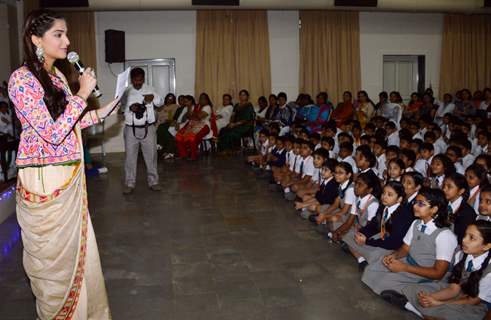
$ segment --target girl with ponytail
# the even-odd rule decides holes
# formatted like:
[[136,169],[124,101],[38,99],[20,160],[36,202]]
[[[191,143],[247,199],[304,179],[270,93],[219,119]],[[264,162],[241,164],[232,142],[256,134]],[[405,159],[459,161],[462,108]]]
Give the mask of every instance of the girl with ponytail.
[[70,42],[67,37],[67,26],[64,18],[57,13],[45,10],[39,10],[30,13],[26,19],[23,34],[25,63],[11,74],[8,87],[9,95],[22,126],[17,161],[18,173],[16,214],[22,232],[24,269],[31,282],[31,287],[36,300],[37,319],[111,319],[95,236],[88,211],[81,134],[81,129],[100,122],[117,107],[118,98],[100,109],[86,112],[86,101],[96,85],[95,72],[88,67],[79,78],[80,89],[74,96],[71,92],[65,77],[54,65],[56,60],[66,58]]
[[409,309],[422,317],[452,320],[462,319],[471,320],[484,318],[491,303],[491,270],[489,249],[491,249],[491,222],[479,220],[467,227],[462,245],[462,250],[455,255],[455,263],[448,281],[412,285],[404,288],[403,292],[409,301]]

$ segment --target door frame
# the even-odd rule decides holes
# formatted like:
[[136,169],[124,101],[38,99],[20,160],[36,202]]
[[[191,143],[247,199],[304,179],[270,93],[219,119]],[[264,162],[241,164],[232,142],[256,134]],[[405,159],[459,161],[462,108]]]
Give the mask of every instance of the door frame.
[[[131,59],[124,62],[124,69],[138,65],[146,65],[153,66],[151,65],[162,66],[169,66],[169,85],[170,89],[169,92],[163,94],[171,93],[176,94],[176,63],[175,58],[160,58],[156,59]],[[147,83],[153,84],[153,72],[148,72],[145,79]]]

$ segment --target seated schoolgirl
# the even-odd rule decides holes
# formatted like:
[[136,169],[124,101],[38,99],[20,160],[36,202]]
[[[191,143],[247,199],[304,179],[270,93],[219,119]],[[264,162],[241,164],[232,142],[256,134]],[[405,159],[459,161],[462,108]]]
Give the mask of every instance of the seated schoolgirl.
[[413,284],[407,286],[402,289],[403,296],[393,300],[399,307],[408,309],[424,319],[469,320],[479,320],[484,319],[491,304],[491,266],[489,265],[491,244],[491,221],[477,221],[467,227],[463,241],[462,251],[456,253],[452,272],[447,281]]
[[481,190],[480,197],[479,210],[479,214],[477,218],[477,220],[482,220],[491,221],[491,185],[487,185]]
[[[384,256],[399,248],[403,244],[403,239],[414,219],[414,215],[408,207],[403,205],[405,193],[402,183],[395,181],[390,181],[385,186],[381,198],[381,203],[374,218],[368,222],[366,226],[361,228],[354,236],[354,241],[350,239],[345,240],[354,256],[358,258],[360,270],[364,269],[368,263],[372,263]],[[359,259],[362,258],[367,261]]]
[[394,159],[392,159],[388,161],[387,168],[387,175],[386,182],[393,181],[399,181],[400,183],[403,174],[405,170],[405,165],[402,159],[398,158]]
[[390,254],[367,266],[362,277],[362,281],[376,293],[381,294],[383,298],[391,301],[393,297],[401,296],[403,288],[410,284],[414,284],[426,281],[439,281],[444,277],[453,258],[457,244],[457,239],[448,226],[447,215],[448,217],[447,204],[443,191],[436,189],[422,188],[417,195],[414,207],[415,220],[410,227],[403,240],[403,245],[397,250]]
[[259,144],[259,154],[250,156],[247,157],[247,163],[251,164],[252,165],[261,165],[263,161],[267,154],[269,147],[269,131],[266,129],[262,129],[259,133],[259,138],[258,136]]
[[338,195],[333,204],[326,209],[326,208],[319,207],[315,221],[318,226],[317,231],[323,234],[327,234],[345,221],[348,214],[355,203],[356,199],[354,192],[354,187],[352,181],[353,172],[350,164],[346,162],[339,162],[335,167],[334,176],[335,180],[338,184]]
[[453,163],[446,155],[442,154],[438,154],[433,157],[431,161],[431,166],[429,167],[430,175],[427,177],[429,181],[429,187],[434,188],[442,189],[445,176],[455,173],[456,171],[455,167]]
[[451,224],[451,228],[457,237],[459,245],[461,245],[463,237],[468,225],[476,220],[476,214],[473,208],[467,204],[468,186],[467,182],[464,176],[458,173],[454,173],[445,177],[443,185],[443,191],[448,202],[448,208],[449,220]]
[[[355,205],[351,207],[350,215],[346,221],[328,236],[335,241],[339,241],[343,240],[348,246],[356,246],[354,239],[355,235],[359,230],[367,225],[370,220],[375,217],[379,204],[378,197],[379,199],[381,189],[377,177],[368,173],[360,173],[355,181],[354,191],[356,198]],[[358,259],[358,263],[362,266],[362,263],[366,261],[364,257],[359,254],[355,251],[351,251],[354,256]]]
[[302,202],[296,202],[296,209],[301,211],[301,215],[304,219],[308,219],[313,214],[315,214],[323,209],[326,209],[334,203],[338,195],[338,184],[334,178],[334,172],[337,161],[333,159],[326,159],[320,168],[321,180],[318,190],[313,196],[305,195]]
[[301,199],[305,199],[303,197],[312,198],[319,189],[322,178],[320,170],[325,161],[329,159],[329,155],[328,151],[322,148],[319,148],[312,153],[314,170],[311,179],[307,183],[301,184],[294,184],[291,189],[292,191],[296,193],[297,197]]
[[482,188],[489,184],[487,177],[487,172],[484,167],[476,164],[472,164],[466,169],[465,174],[466,179],[469,186],[469,196],[467,202],[474,210],[478,215],[479,211],[479,203],[480,193]]
[[295,168],[295,174],[291,176],[287,179],[281,182],[283,188],[285,192],[285,199],[292,201],[296,198],[296,195],[291,188],[294,184],[296,189],[299,186],[303,186],[311,180],[314,173],[314,169],[313,160],[312,154],[315,146],[309,141],[301,140],[300,145],[301,149],[297,163],[298,168]]
[[280,175],[277,181],[277,183],[281,185],[285,192],[290,192],[290,189],[285,189],[282,185],[286,182],[292,177],[293,177],[298,174],[300,168],[300,164],[301,154],[300,156],[301,148],[301,139],[293,139],[293,148],[291,151],[290,159],[290,163],[287,171]]
[[272,167],[273,179],[273,183],[277,183],[283,175],[289,171],[289,166],[293,163],[295,156],[293,149],[293,140],[292,138],[287,136],[282,136],[284,137],[280,137],[284,140],[285,158],[285,161],[283,165],[279,167],[274,166]]

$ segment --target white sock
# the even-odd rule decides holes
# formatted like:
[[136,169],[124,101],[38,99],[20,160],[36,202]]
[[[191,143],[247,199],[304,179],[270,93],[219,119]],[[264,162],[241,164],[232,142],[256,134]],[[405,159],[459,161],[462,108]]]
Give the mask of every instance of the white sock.
[[358,263],[362,263],[363,262],[367,260],[363,257],[358,257],[357,259]]
[[284,190],[285,193],[289,193],[290,192],[290,188],[288,187],[287,186]]
[[412,312],[419,316],[421,318],[423,318],[423,315],[409,302],[408,301],[405,305],[405,307],[407,310]]

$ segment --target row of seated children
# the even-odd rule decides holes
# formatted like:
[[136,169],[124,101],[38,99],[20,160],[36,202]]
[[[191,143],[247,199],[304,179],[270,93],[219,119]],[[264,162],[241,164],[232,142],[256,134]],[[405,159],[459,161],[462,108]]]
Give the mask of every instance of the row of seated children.
[[[301,216],[313,222],[318,230],[355,257],[363,274],[362,281],[385,299],[420,315],[433,312],[435,305],[427,304],[430,300],[440,305],[447,305],[455,311],[455,319],[466,318],[469,307],[482,317],[487,309],[475,301],[491,302],[491,285],[471,294],[467,290],[467,275],[453,275],[453,279],[464,286],[453,290],[453,296],[436,293],[421,293],[413,287],[423,280],[445,286],[450,263],[460,264],[461,260],[487,257],[488,251],[486,239],[481,243],[486,250],[478,253],[466,252],[466,242],[490,223],[491,210],[484,209],[483,202],[489,201],[491,207],[491,190],[488,185],[489,155],[479,154],[473,163],[466,168],[465,176],[458,172],[448,153],[433,155],[435,149],[431,143],[419,143],[416,138],[406,142],[402,134],[402,150],[396,145],[387,146],[387,140],[364,138],[353,154],[353,137],[345,132],[337,133],[337,159],[332,158],[336,142],[328,135],[310,137],[301,131],[297,137],[277,137],[262,131],[262,145],[269,144],[259,157],[247,159],[262,165],[265,170],[270,170],[272,178],[271,183],[284,192],[286,199],[292,200],[296,199],[295,206]],[[485,259],[485,264],[475,266],[476,272],[482,275],[489,259]],[[453,307],[455,301],[461,305],[462,296],[469,296],[461,309]],[[416,161],[425,160],[424,170],[416,170]],[[408,289],[417,296],[404,295]],[[386,159],[380,162],[382,154]],[[384,170],[377,171],[384,164]]]

